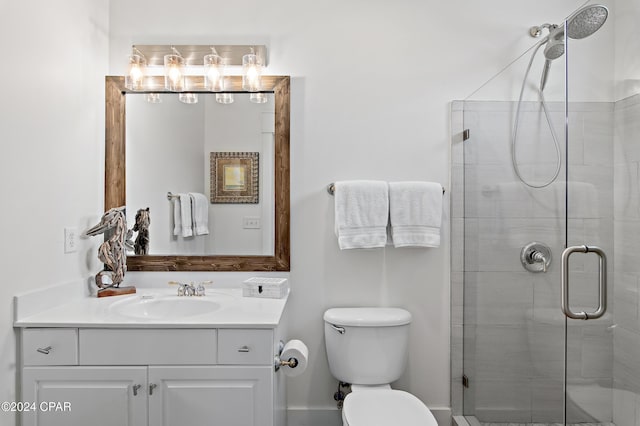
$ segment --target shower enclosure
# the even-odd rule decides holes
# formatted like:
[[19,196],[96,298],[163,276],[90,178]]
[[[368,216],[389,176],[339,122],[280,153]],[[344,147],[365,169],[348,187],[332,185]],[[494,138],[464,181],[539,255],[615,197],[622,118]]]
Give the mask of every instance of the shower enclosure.
[[[640,251],[636,249],[640,236],[640,94],[618,94],[614,71],[614,54],[625,54],[613,35],[618,19],[593,23],[594,15],[607,11],[590,4],[556,25],[539,26],[540,35],[531,49],[463,101],[452,103],[452,282],[452,410],[458,424],[561,425],[588,424],[625,426],[640,425]],[[592,22],[580,22],[576,17],[579,12],[586,12]],[[578,34],[573,26],[586,24]],[[616,13],[609,2],[609,14]]]

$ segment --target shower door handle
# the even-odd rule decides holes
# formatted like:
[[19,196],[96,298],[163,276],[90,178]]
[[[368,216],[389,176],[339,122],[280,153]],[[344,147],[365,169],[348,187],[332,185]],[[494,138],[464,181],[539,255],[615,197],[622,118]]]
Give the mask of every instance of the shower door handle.
[[[572,246],[565,249],[562,254],[562,275],[561,273],[562,289],[561,295],[562,301],[562,312],[569,318],[586,320],[599,318],[603,316],[606,310],[607,300],[607,261],[606,256],[603,250],[596,246],[591,246],[583,245],[581,246]],[[569,302],[569,256],[574,252],[585,253],[596,253],[599,257],[599,281],[598,308],[593,312],[574,312],[570,309]]]

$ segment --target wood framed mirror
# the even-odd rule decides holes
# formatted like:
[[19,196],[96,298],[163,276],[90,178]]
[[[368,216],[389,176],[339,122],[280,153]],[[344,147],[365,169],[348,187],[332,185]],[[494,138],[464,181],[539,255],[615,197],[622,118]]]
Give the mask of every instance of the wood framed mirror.
[[[274,193],[274,239],[273,255],[139,255],[127,257],[127,270],[132,271],[290,271],[290,265],[290,78],[286,76],[263,76],[263,92],[273,93],[275,106],[273,183]],[[105,112],[106,116],[105,143],[105,211],[111,208],[127,205],[126,190],[126,96],[136,92],[126,90],[124,76],[107,76],[105,91]],[[227,93],[247,93],[242,91],[242,76],[228,77]],[[174,93],[155,88],[163,88],[164,77],[149,77],[149,92],[158,93]],[[203,77],[190,77],[190,92],[205,94]]]

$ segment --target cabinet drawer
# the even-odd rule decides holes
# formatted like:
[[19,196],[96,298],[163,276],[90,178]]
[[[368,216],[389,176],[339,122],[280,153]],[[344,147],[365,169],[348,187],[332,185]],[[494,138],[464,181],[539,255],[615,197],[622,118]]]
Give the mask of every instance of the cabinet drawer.
[[238,364],[251,365],[269,365],[273,364],[275,355],[272,330],[234,329],[222,329],[218,331],[218,363],[234,365]]
[[42,329],[24,329],[22,332],[22,350],[24,365],[28,366],[47,365],[78,365],[78,334],[77,329],[58,329],[44,328]]
[[127,365],[216,364],[216,329],[80,329],[79,334],[79,343],[80,365]]

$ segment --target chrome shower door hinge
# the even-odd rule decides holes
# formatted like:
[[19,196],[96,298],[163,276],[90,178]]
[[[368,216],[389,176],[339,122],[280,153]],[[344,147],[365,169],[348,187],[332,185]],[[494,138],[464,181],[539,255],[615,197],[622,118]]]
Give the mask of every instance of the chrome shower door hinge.
[[469,388],[469,378],[465,375],[462,376],[462,381],[463,387],[468,388]]
[[469,139],[470,137],[470,131],[469,129],[465,129],[463,132],[463,141],[465,141]]

